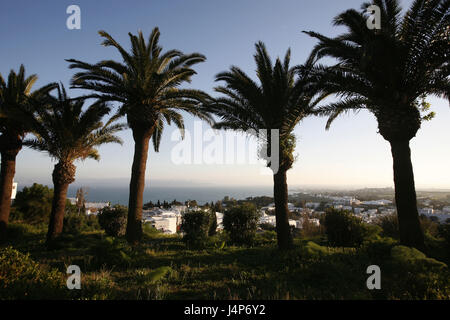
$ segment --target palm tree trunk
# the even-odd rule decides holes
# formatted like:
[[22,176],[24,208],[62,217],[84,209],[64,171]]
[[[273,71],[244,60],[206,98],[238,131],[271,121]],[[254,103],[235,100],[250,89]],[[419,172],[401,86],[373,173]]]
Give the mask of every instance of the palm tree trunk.
[[67,196],[67,191],[69,186],[68,182],[64,184],[54,184],[54,192],[52,204],[52,208],[51,212],[50,219],[47,236],[47,244],[53,241],[62,233],[65,209]]
[[64,216],[67,198],[68,185],[74,181],[75,171],[75,167],[72,163],[68,163],[60,162],[55,167],[52,175],[54,186],[54,191],[52,203],[52,207],[49,224],[47,236],[47,245],[51,245],[57,238],[62,232],[63,228]]
[[411,159],[411,154],[409,144],[409,140],[402,140],[400,141],[390,141],[393,160],[393,164],[395,191],[395,197],[399,224],[400,240],[401,244],[423,250],[424,246],[424,238],[420,223],[417,207],[417,203],[413,170]]
[[10,213],[11,201],[12,188],[14,176],[15,175],[16,157],[20,149],[16,150],[6,150],[1,152],[0,184],[0,241],[6,240],[7,234],[7,227]]
[[280,168],[276,174],[274,174],[274,200],[275,204],[276,226],[278,246],[282,250],[291,248],[293,243],[289,224],[288,215],[288,189],[287,182],[286,171]]
[[133,136],[135,143],[135,148],[132,169],[130,184],[130,188],[128,210],[128,214],[126,234],[126,238],[129,243],[135,244],[141,241],[142,237],[142,221],[143,199],[143,195],[145,184],[145,178],[146,166],[148,155],[149,142],[154,130],[154,127],[147,129],[143,129],[133,128]]

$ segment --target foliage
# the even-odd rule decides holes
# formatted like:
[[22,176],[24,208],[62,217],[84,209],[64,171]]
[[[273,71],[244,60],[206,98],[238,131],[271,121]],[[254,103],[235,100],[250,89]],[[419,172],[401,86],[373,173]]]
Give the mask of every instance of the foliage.
[[209,116],[198,107],[198,102],[206,98],[206,94],[196,90],[179,88],[180,84],[190,81],[195,72],[191,67],[206,60],[204,56],[198,53],[184,54],[176,49],[163,52],[163,48],[159,44],[160,32],[158,28],[154,28],[146,43],[142,31],[137,35],[129,34],[132,50],[128,52],[109,34],[104,31],[99,31],[99,35],[104,39],[102,45],[115,48],[121,56],[121,61],[103,60],[95,64],[91,64],[73,59],[68,60],[71,69],[81,69],[81,71],[75,74],[71,82],[73,87],[95,91],[90,96],[104,102],[114,101],[120,103],[118,115],[122,116],[126,115],[128,123],[132,130],[150,128],[156,125],[156,129],[152,133],[152,140],[155,151],[158,151],[165,123],[176,125],[183,133],[184,125],[182,115],[177,111],[184,111],[205,120],[210,121]]
[[[18,246],[29,249],[34,261],[39,262],[40,270],[58,266],[58,279],[68,279],[65,271],[66,265],[77,264],[82,268],[82,289],[69,292],[62,281],[63,290],[58,292],[52,281],[42,281],[43,286],[32,297],[36,299],[173,299],[177,300],[194,299],[325,299],[329,300],[356,299],[372,300],[389,299],[450,299],[449,268],[440,268],[432,264],[400,261],[385,254],[386,248],[391,246],[393,239],[367,240],[359,251],[354,248],[333,248],[299,239],[294,242],[294,249],[287,252],[277,251],[275,241],[258,242],[258,246],[248,247],[225,246],[221,234],[214,236],[216,245],[203,250],[189,250],[178,235],[155,234],[147,238],[138,246],[131,247],[122,239],[104,237],[102,232],[86,232],[68,237],[63,250],[53,251],[50,256],[43,245],[45,230],[36,234],[36,226],[21,226],[23,237],[14,240]],[[373,263],[379,265],[382,271],[382,290],[367,290],[365,284],[367,279],[366,268]],[[370,256],[365,249],[366,245],[379,241],[383,248]],[[7,258],[8,263],[0,265],[0,272],[11,267],[24,260],[22,256],[18,259]],[[15,294],[11,298],[22,297],[26,291],[15,286]],[[8,273],[8,279],[14,280],[14,273]]]
[[325,220],[325,225],[328,242],[333,246],[343,246],[348,247],[357,246],[361,246],[364,240],[375,236],[382,231],[380,227],[364,224],[360,218],[354,216],[348,211],[338,210],[331,208],[326,211]]
[[132,261],[132,254],[130,248],[124,240],[112,237],[107,237],[99,243],[91,248],[91,251],[94,257],[93,263],[96,265],[101,266],[105,265],[111,267],[120,267],[124,268],[130,265]]
[[53,190],[41,184],[33,183],[32,187],[25,187],[20,191],[18,191],[11,210],[11,221],[20,220],[26,223],[31,224],[47,223],[48,222],[51,210],[53,194]]
[[391,250],[394,246],[398,244],[398,242],[392,238],[388,237],[383,237],[381,238],[368,240],[363,242],[362,252],[365,252],[369,257],[375,261],[380,261],[389,258],[391,255]]
[[319,257],[330,254],[330,252],[327,247],[324,247],[314,242],[310,241],[308,241],[304,247],[303,245],[301,249],[302,255],[312,258],[310,257]]
[[391,255],[394,260],[400,264],[423,271],[424,270],[436,268],[436,269],[441,270],[448,266],[444,263],[432,258],[428,258],[425,254],[414,248],[399,245],[391,248]]
[[377,223],[382,229],[382,235],[396,239],[400,238],[399,237],[399,234],[398,219],[397,215],[394,214],[390,215],[384,216],[378,219]]
[[61,274],[54,270],[48,270],[43,266],[31,259],[29,254],[24,254],[10,247],[0,248],[0,299],[56,299],[60,298],[63,291],[64,282],[62,281]]
[[210,228],[209,226],[208,236],[214,236],[217,232],[217,225],[218,227],[217,221],[217,217],[214,209],[210,209]]
[[183,239],[189,247],[202,247],[206,245],[211,224],[211,215],[209,212],[201,211],[192,211],[184,214],[182,219],[181,230],[184,234]]
[[[396,239],[399,239],[398,219],[397,215],[393,214],[382,217],[378,219],[377,223],[382,229],[382,235]],[[438,230],[439,224],[426,217],[425,215],[420,216],[420,221],[421,227],[425,235],[433,237],[437,237],[440,235]]]
[[227,233],[232,243],[239,245],[250,245],[254,243],[255,237],[260,215],[257,210],[255,205],[251,203],[246,203],[234,207],[226,211],[224,215],[223,220],[224,229]]
[[101,227],[105,230],[106,234],[115,237],[124,236],[126,231],[127,216],[128,210],[126,206],[116,205],[112,207],[106,207],[100,210],[98,214],[98,221]]
[[27,112],[22,115],[33,129],[34,138],[25,140],[23,144],[35,150],[48,153],[50,157],[56,159],[62,163],[71,163],[75,160],[79,159],[83,160],[88,158],[99,160],[100,156],[98,152],[97,147],[103,144],[112,143],[117,143],[122,144],[122,140],[114,134],[124,128],[124,124],[112,124],[117,119],[113,117],[104,124],[101,120],[110,112],[110,108],[107,104],[96,102],[83,109],[85,100],[81,99],[73,99],[69,98],[63,85],[59,85],[57,97],[51,97],[45,108],[40,108],[37,105],[33,112]]
[[48,84],[34,91],[30,91],[38,79],[37,75],[33,74],[27,77],[25,75],[25,67],[21,65],[18,73],[11,69],[6,81],[0,73],[0,141],[1,149],[8,149],[8,145],[12,142],[14,147],[20,149],[22,140],[26,134],[33,130],[22,116],[22,111],[26,110],[30,110],[33,103],[41,103],[45,102],[47,93],[56,87],[55,83]]
[[100,229],[100,225],[97,216],[93,215],[87,215],[84,213],[71,213],[64,216],[63,233],[78,234],[83,231],[92,231]]
[[439,232],[440,236],[444,238],[448,249],[448,252],[450,252],[450,223],[448,222],[445,224],[441,224],[439,227]]

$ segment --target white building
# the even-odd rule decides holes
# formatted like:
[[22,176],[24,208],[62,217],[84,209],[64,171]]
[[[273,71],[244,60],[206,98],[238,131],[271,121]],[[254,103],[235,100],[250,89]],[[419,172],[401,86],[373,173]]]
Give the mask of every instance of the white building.
[[425,214],[423,215],[433,214],[434,211],[433,208],[423,208],[419,209],[419,214]]
[[444,213],[446,213],[450,214],[450,206],[445,206],[442,208],[442,212]]
[[224,214],[219,212],[215,212],[217,221],[217,229],[219,230],[223,230],[223,218]]
[[393,203],[393,202],[389,200],[385,200],[384,199],[380,200],[376,200],[364,201],[360,203],[364,205],[382,206],[388,205]]
[[259,223],[262,224],[266,224],[264,223],[270,224],[274,226],[276,225],[276,217],[273,215],[268,215],[264,213],[263,213],[260,218]]
[[86,214],[90,215],[91,214],[97,214],[98,211],[106,207],[108,207],[110,206],[110,202],[85,202]]
[[308,208],[315,209],[319,207],[320,205],[320,203],[316,202],[308,202],[304,205]]
[[300,221],[296,220],[289,219],[289,225],[294,227],[297,228],[297,223]]

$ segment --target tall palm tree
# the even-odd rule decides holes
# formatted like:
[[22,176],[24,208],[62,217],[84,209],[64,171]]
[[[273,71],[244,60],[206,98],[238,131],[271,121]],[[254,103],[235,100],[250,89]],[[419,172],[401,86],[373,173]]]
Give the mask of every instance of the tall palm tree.
[[72,83],[73,87],[91,90],[95,92],[89,96],[96,98],[100,101],[113,101],[121,103],[118,115],[126,115],[128,124],[132,131],[135,144],[134,156],[132,168],[129,195],[129,205],[126,238],[131,243],[138,243],[142,237],[142,223],[143,193],[145,185],[145,175],[149,144],[151,138],[154,150],[158,152],[164,125],[174,123],[183,133],[184,125],[183,117],[178,111],[184,111],[205,120],[209,120],[209,116],[198,107],[199,101],[205,99],[207,95],[198,90],[180,89],[179,85],[190,81],[195,72],[190,66],[202,62],[206,59],[203,55],[196,53],[186,55],[177,50],[170,50],[162,53],[162,48],[158,45],[160,34],[158,28],[154,28],[146,43],[141,31],[137,36],[129,33],[131,44],[131,52],[128,52],[105,31],[98,32],[105,39],[102,44],[106,46],[114,46],[119,52],[123,61],[103,60],[94,65],[71,59],[70,68],[77,68],[83,70],[73,76]]
[[[323,113],[330,116],[327,126],[340,114],[349,110],[367,109],[377,118],[379,133],[390,143],[392,152],[396,203],[398,216],[401,243],[419,248],[425,246],[418,215],[413,170],[410,154],[409,141],[415,136],[421,125],[421,121],[430,117],[423,114],[424,96],[433,95],[449,99],[450,93],[449,71],[450,47],[449,35],[450,25],[449,0],[416,0],[402,18],[398,0],[376,0],[371,3],[365,3],[360,11],[351,9],[339,14],[334,20],[334,25],[346,27],[347,32],[334,38],[330,38],[314,32],[306,32],[319,40],[311,55],[311,60],[315,61],[325,56],[337,59],[337,65],[322,69],[318,76],[323,88],[340,96],[341,100],[323,109]],[[372,3],[381,9],[381,29],[370,30],[366,23],[368,16],[366,10]]]
[[[278,168],[268,160],[268,166],[273,167],[275,214],[278,245],[280,249],[286,249],[292,246],[292,239],[288,219],[288,198],[287,171],[292,167],[294,160],[293,152],[295,147],[295,137],[292,130],[302,119],[315,113],[316,104],[326,95],[318,95],[309,77],[312,67],[307,65],[290,67],[290,49],[286,54],[283,62],[278,58],[273,66],[265,46],[262,42],[257,42],[256,47],[256,52],[254,56],[257,67],[258,84],[237,67],[232,65],[230,71],[221,73],[216,76],[216,81],[224,81],[226,85],[216,87],[215,91],[224,95],[214,100],[208,108],[222,119],[213,126],[219,129],[223,128],[243,131],[255,134],[262,144],[262,150],[267,150],[269,158],[272,145],[271,129],[278,130],[279,139],[278,144],[279,163]],[[267,133],[261,130],[267,129]]]
[[52,178],[54,186],[54,194],[47,236],[47,243],[52,243],[62,231],[68,186],[75,180],[76,168],[74,164],[74,160],[84,160],[88,158],[99,160],[100,156],[96,147],[109,143],[123,143],[114,133],[123,129],[123,124],[113,124],[116,118],[112,118],[104,124],[101,119],[110,112],[110,108],[103,102],[96,102],[90,105],[83,111],[84,99],[69,99],[63,86],[58,88],[58,96],[52,99],[46,108],[37,109],[33,112],[24,112],[24,117],[33,129],[34,138],[25,140],[23,144],[36,150],[45,152],[58,162],[54,167]]
[[19,108],[25,108],[29,106],[29,99],[39,100],[43,98],[50,90],[54,88],[55,84],[49,84],[32,92],[32,88],[38,78],[35,74],[25,77],[25,67],[21,65],[18,73],[11,69],[7,81],[0,75],[0,147],[1,159],[0,182],[0,239],[5,239],[10,210],[13,179],[14,179],[16,158],[22,147],[22,143],[25,136],[30,130],[18,114]]

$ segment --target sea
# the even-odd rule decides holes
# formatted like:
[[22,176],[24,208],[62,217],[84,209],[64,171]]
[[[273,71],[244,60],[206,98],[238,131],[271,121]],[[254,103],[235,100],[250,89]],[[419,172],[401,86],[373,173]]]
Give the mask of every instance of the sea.
[[[145,188],[143,197],[145,203],[150,201],[154,202],[159,201],[166,201],[170,202],[174,200],[182,202],[189,200],[196,200],[198,204],[203,204],[207,202],[222,200],[225,196],[239,200],[257,196],[273,196],[273,186],[244,186],[246,187],[210,186],[177,187],[171,186],[166,187],[156,186],[150,186]],[[85,198],[89,202],[111,202],[111,204],[128,205],[129,190],[128,186],[97,186],[84,187],[87,193]],[[76,197],[77,186],[70,186],[68,192],[68,197]]]

